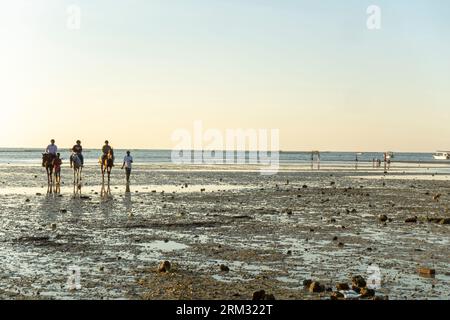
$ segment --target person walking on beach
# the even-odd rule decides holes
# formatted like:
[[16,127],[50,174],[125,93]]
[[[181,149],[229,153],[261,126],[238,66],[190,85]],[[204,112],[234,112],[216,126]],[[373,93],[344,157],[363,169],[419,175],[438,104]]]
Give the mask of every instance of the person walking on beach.
[[133,160],[133,158],[130,154],[130,151],[127,151],[123,161],[122,169],[124,169],[125,167],[126,173],[126,180],[129,184],[131,172]]
[[[83,167],[84,163],[84,158],[82,154],[82,151],[83,149],[81,145],[81,141],[79,140],[77,140],[75,145],[72,147],[71,151],[75,154],[77,155],[81,162],[81,167]],[[73,166],[73,160],[71,156],[70,158],[70,168],[74,167]]]
[[55,180],[56,184],[60,184],[61,180],[61,169],[62,161],[60,157],[60,153],[57,153],[55,158],[53,161],[53,168],[55,176]]

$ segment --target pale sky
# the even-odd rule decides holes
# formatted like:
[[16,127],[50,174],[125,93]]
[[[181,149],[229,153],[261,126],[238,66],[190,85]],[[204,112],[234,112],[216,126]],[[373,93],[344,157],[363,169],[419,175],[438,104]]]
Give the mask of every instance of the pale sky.
[[[181,128],[192,130],[194,120],[201,120],[206,129],[279,129],[281,150],[404,151],[431,151],[450,148],[450,4],[448,0],[326,0],[71,0],[0,0],[0,147],[45,147],[53,136],[59,146],[69,146],[81,138],[85,147],[100,147],[107,137],[115,148],[173,148],[172,133]],[[373,3],[381,8],[381,30],[368,30],[366,8]],[[76,4],[81,10],[80,30],[72,30],[67,27],[67,6]]]

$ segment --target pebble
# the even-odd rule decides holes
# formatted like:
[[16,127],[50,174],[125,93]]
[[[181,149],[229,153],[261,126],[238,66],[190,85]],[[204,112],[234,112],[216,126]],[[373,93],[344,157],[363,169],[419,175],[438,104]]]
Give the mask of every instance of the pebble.
[[430,275],[435,275],[436,273],[435,269],[428,268],[422,267],[418,269],[419,274]]
[[317,293],[324,292],[325,290],[325,286],[320,284],[319,282],[315,281],[311,283],[309,287],[309,291],[313,293]]
[[405,223],[417,223],[417,216],[412,217],[408,218],[405,220]]
[[163,273],[170,272],[171,268],[171,265],[169,261],[164,261],[160,262],[160,263],[158,267],[158,272]]
[[221,264],[220,267],[220,271],[224,272],[228,272],[230,271],[229,267],[223,264]]
[[366,287],[366,282],[365,280],[362,276],[358,275],[353,277],[352,278],[352,286],[359,288],[363,288]]
[[346,283],[338,283],[336,286],[337,290],[340,290],[338,291],[342,290],[347,291],[345,290],[350,290],[350,288],[348,284]]

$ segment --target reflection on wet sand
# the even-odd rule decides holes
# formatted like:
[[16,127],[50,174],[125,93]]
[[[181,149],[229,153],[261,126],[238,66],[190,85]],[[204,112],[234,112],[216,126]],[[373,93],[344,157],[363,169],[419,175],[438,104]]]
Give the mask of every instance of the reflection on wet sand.
[[105,184],[104,179],[102,182],[101,190],[100,194],[102,198],[108,198],[112,197],[110,184],[109,182]]
[[47,195],[53,194],[58,195],[61,193],[61,187],[59,183],[49,183],[47,187]]
[[76,183],[73,184],[73,194],[74,198],[79,197],[81,197],[82,187],[82,185],[80,181],[78,184]]

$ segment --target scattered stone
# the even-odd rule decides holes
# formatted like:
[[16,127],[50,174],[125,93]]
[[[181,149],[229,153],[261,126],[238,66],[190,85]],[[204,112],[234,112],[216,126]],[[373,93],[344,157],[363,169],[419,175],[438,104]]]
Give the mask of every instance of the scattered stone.
[[253,293],[252,301],[253,300],[275,300],[275,298],[273,294],[265,294],[267,293],[263,290],[261,290]]
[[230,271],[229,267],[223,264],[221,264],[220,267],[220,271],[224,272],[228,272]]
[[360,288],[356,286],[352,285],[352,290],[358,294],[360,294],[361,288]]
[[339,242],[338,245],[338,247],[344,247],[344,243],[343,242]]
[[307,185],[303,185],[302,188],[305,189],[309,187]]
[[383,214],[378,217],[379,221],[384,222],[386,222],[388,219],[387,215]]
[[204,188],[203,188],[199,191],[204,192],[207,190]]
[[345,298],[344,294],[338,291],[337,292],[333,292],[330,297],[333,300],[343,299]]
[[309,288],[313,281],[311,279],[307,279],[303,281],[303,285],[305,288],[305,289]]
[[350,288],[348,284],[346,283],[339,283],[336,285],[336,289],[340,291],[342,290],[346,291],[351,289]]
[[292,251],[290,250],[288,250],[286,254],[288,255],[292,255]]
[[362,298],[367,298],[376,296],[375,295],[375,290],[367,288],[368,287],[363,287],[365,288],[361,288],[360,293]]
[[36,193],[36,196],[41,196],[43,194],[40,193]]
[[26,199],[25,202],[28,202],[26,203],[30,202],[30,199]]
[[51,229],[54,230],[56,230],[57,226],[56,223],[52,223],[51,225]]
[[435,201],[439,201],[440,197],[441,199],[441,194],[435,194],[437,195],[433,196],[433,200]]
[[439,224],[443,225],[446,224],[444,225],[450,224],[450,218],[444,218],[440,220]]
[[67,213],[67,209],[61,209],[60,212],[63,213]]
[[423,267],[418,269],[419,274],[426,275],[435,275],[436,273],[435,269],[425,268]]
[[160,262],[160,263],[158,267],[158,272],[163,273],[170,272],[171,268],[171,265],[169,261],[164,261]]
[[417,223],[417,218],[418,220],[417,216],[412,217],[408,218],[405,220],[405,223]]
[[313,293],[317,293],[324,292],[325,290],[325,286],[320,284],[319,282],[315,281],[311,283],[309,287],[309,291]]
[[365,280],[362,276],[358,275],[353,277],[352,278],[352,286],[359,288],[363,288],[366,287],[366,282]]
[[332,240],[335,241],[339,240],[338,239],[337,235],[336,237],[335,235]]

